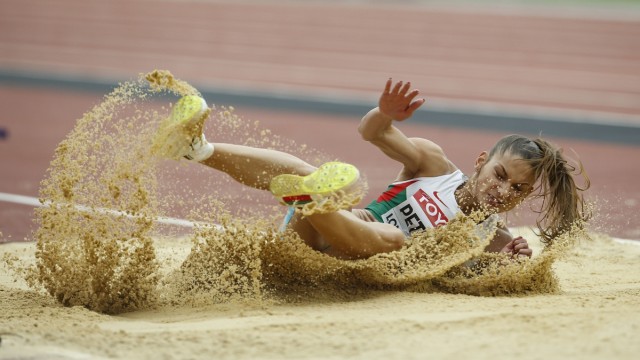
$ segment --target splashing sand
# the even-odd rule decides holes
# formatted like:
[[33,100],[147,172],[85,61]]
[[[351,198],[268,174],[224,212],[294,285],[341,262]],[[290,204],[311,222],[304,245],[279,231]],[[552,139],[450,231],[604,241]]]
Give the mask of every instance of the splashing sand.
[[[67,306],[79,305],[98,312],[117,313],[165,305],[196,304],[202,305],[238,301],[259,303],[297,301],[309,297],[339,298],[350,292],[365,292],[375,289],[410,289],[414,291],[432,291],[436,289],[458,293],[490,295],[558,292],[558,284],[551,267],[559,251],[546,251],[534,260],[510,261],[503,256],[481,255],[494,230],[492,226],[479,232],[472,220],[459,217],[447,226],[412,236],[403,250],[358,261],[341,261],[311,250],[292,232],[278,233],[274,228],[283,211],[269,196],[231,184],[228,177],[196,164],[163,160],[154,155],[169,112],[155,96],[159,94],[178,96],[200,93],[188,84],[175,78],[168,71],[155,71],[141,76],[137,81],[122,84],[79,120],[75,128],[58,147],[41,190],[41,200],[51,205],[37,210],[36,266],[27,277],[33,286],[41,285],[58,301]],[[208,138],[236,139],[246,145],[274,148],[290,152],[317,164],[330,160],[328,156],[303,148],[235,115],[233,108],[220,108],[206,126],[216,132]],[[161,236],[178,237],[177,231],[154,223],[158,216],[183,217],[202,224],[219,224],[223,226],[199,226],[191,233],[181,234],[191,239],[191,252],[177,269],[167,271],[158,259],[153,239]],[[355,192],[353,196],[341,196],[338,201],[358,202],[363,193]],[[250,206],[232,208],[240,198],[250,199]],[[464,263],[480,256],[475,267]],[[318,211],[312,205],[301,212]],[[334,201],[321,206],[336,206]]]

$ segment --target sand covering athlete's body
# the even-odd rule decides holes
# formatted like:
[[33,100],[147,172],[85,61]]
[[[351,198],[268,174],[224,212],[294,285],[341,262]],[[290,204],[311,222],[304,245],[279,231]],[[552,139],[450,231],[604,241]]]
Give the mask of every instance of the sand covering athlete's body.
[[[475,172],[467,179],[445,155],[441,147],[427,139],[406,137],[393,123],[406,120],[424,103],[424,99],[416,99],[419,90],[409,91],[410,83],[393,83],[389,78],[379,101],[379,105],[364,116],[358,129],[364,140],[370,142],[391,158],[403,164],[403,169],[394,181],[395,185],[411,183],[405,190],[406,199],[395,198],[397,205],[374,202],[365,209],[341,209],[304,215],[296,213],[289,226],[312,248],[339,258],[361,258],[401,249],[408,233],[421,227],[445,225],[444,217],[449,219],[459,212],[469,215],[476,210],[483,210],[487,216],[511,210],[538,189],[544,200],[538,227],[543,241],[548,242],[571,227],[576,221],[584,218],[582,198],[571,174],[577,169],[569,164],[558,149],[541,139],[532,140],[522,136],[512,135],[503,138],[488,152],[482,151],[475,160]],[[258,189],[270,190],[281,202],[296,206],[334,194],[347,188],[358,180],[359,172],[354,166],[338,162],[327,163],[317,168],[292,155],[274,150],[221,143],[209,143],[202,132],[203,124],[210,112],[204,100],[196,96],[185,96],[173,108],[170,120],[173,127],[168,135],[171,139],[164,155],[173,158],[185,157],[226,173],[242,184]],[[533,254],[525,238],[513,238],[503,225],[485,250],[527,256]],[[434,183],[441,183],[432,189],[429,185]]]

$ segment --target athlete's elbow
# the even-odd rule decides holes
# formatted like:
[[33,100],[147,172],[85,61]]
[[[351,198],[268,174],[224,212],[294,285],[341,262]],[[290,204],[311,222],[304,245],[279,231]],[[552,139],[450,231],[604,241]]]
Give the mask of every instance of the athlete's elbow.
[[362,119],[358,127],[358,131],[363,139],[366,141],[374,141],[379,139],[391,126],[393,119],[390,117],[380,112],[378,108],[374,108],[365,115]]
[[358,131],[362,139],[370,142],[376,139],[377,135],[376,132],[369,130],[362,122],[358,128]]

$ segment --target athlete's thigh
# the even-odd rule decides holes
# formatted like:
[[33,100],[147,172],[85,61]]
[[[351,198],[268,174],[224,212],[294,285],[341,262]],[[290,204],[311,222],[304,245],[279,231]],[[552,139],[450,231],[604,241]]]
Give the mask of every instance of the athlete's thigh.
[[291,220],[289,227],[300,236],[301,239],[310,247],[315,250],[323,251],[326,246],[326,244],[322,238],[322,237],[306,218],[300,214],[296,213]]
[[341,238],[337,242],[334,238],[330,245],[327,241],[323,253],[339,258],[352,259],[366,257],[383,252],[388,252],[400,249],[404,245],[405,236],[401,230],[390,224],[383,223],[376,221],[371,221],[372,217],[365,216],[364,218],[356,212],[347,210],[340,210],[340,214],[347,220],[351,220],[352,228],[346,230],[346,234],[352,234]]

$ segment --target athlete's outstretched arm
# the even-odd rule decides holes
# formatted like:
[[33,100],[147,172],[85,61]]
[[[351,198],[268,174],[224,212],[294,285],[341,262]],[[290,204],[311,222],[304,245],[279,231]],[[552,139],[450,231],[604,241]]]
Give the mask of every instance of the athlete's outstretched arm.
[[417,138],[409,138],[393,125],[393,121],[403,121],[411,117],[415,110],[424,104],[425,99],[415,99],[419,94],[419,90],[409,90],[411,86],[410,82],[405,83],[401,81],[394,84],[389,78],[379,100],[379,106],[373,109],[363,117],[358,129],[363,139],[370,142],[376,146],[388,156],[404,165],[403,173],[406,178],[417,176],[431,176],[440,175],[451,170],[452,165],[447,160],[441,148],[436,144],[429,140]]

